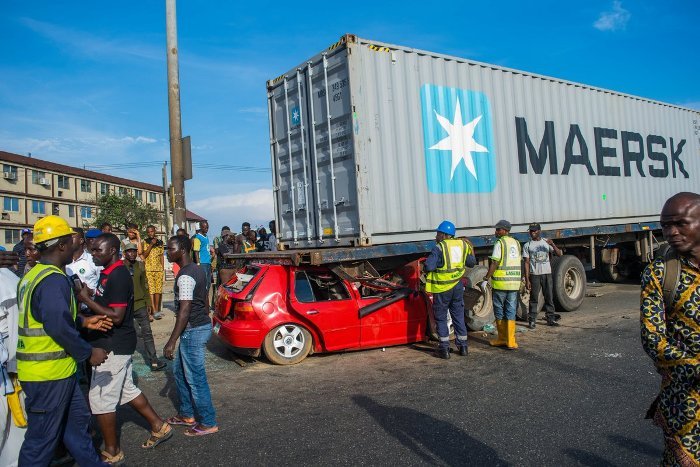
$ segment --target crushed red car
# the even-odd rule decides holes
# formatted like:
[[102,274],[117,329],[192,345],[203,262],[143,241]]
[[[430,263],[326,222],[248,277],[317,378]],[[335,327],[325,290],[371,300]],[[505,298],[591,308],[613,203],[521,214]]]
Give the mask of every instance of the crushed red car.
[[321,266],[257,263],[253,261],[248,263],[218,290],[215,313],[213,319],[214,331],[222,341],[235,352],[259,357],[261,352],[274,364],[296,364],[314,352],[358,350],[410,343],[425,340],[429,323],[430,299],[426,293],[420,291],[420,268],[418,260],[399,267],[377,279],[369,281],[352,281],[337,274],[328,267]]

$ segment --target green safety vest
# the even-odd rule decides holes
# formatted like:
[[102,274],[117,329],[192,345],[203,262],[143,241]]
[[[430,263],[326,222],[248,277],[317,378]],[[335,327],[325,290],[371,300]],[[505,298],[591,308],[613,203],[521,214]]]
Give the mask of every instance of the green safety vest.
[[521,286],[521,251],[520,242],[509,236],[504,236],[497,239],[501,246],[501,256],[498,267],[493,274],[491,285],[494,290],[515,291],[519,291]]
[[427,274],[426,285],[426,291],[432,293],[441,293],[449,290],[455,287],[464,274],[466,259],[470,252],[470,248],[468,244],[462,240],[454,239],[446,239],[437,244],[441,251],[443,259],[443,266]]
[[[43,324],[35,320],[31,312],[31,300],[34,291],[41,281],[52,274],[61,274],[65,277],[65,273],[55,266],[38,263],[23,277],[18,286],[19,323],[17,353],[16,352],[18,374],[19,380],[32,382],[53,381],[67,378],[74,374],[77,368],[76,361],[57,343],[44,331]],[[77,308],[75,299],[71,291],[71,311],[74,321],[77,314]]]

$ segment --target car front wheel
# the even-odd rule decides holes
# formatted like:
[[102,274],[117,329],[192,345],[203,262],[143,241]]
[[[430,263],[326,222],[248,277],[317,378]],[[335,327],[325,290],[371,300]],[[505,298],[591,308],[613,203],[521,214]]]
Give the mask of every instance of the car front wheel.
[[304,328],[296,324],[283,324],[273,329],[266,337],[263,343],[263,351],[265,355],[272,363],[280,365],[290,365],[298,363],[305,359],[311,350],[312,342],[311,334]]

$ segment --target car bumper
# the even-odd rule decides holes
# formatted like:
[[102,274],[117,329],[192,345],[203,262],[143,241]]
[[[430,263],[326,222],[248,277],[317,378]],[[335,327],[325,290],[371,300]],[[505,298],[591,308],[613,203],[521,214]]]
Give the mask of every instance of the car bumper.
[[214,332],[221,341],[234,352],[246,355],[259,356],[263,340],[268,331],[263,325],[261,321],[248,321],[222,320],[215,316],[213,318]]

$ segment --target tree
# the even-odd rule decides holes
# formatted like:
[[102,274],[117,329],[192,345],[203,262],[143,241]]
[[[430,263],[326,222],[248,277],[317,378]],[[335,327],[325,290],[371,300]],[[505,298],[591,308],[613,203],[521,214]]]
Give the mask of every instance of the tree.
[[158,225],[162,224],[163,215],[158,210],[129,194],[119,194],[111,193],[99,197],[97,201],[97,214],[93,223],[94,226],[98,227],[106,222],[110,223],[116,230],[126,231],[128,224],[137,224],[142,231],[147,225],[151,224]]

